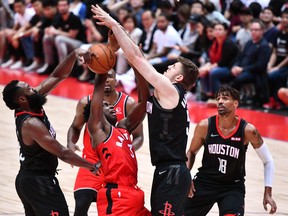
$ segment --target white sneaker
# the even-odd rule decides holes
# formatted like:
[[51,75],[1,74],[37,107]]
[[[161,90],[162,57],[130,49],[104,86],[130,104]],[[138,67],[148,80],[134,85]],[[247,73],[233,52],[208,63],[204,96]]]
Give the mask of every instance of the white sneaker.
[[33,61],[33,63],[26,67],[25,66],[23,70],[26,72],[35,71],[41,67],[41,64],[37,63],[38,62]]
[[19,69],[23,67],[23,64],[21,60],[19,60],[17,61],[9,67],[11,70],[15,70]]
[[12,59],[7,60],[9,61],[3,63],[1,66],[3,68],[7,68],[9,67],[14,63],[16,62]]
[[48,67],[49,66],[48,63],[45,63],[42,67],[36,70],[36,72],[40,74],[45,72],[45,71]]

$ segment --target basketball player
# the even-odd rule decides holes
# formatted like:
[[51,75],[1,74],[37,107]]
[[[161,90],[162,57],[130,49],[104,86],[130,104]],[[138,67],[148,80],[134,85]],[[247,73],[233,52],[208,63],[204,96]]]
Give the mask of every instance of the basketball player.
[[144,193],[141,189],[137,187],[137,162],[135,153],[130,136],[131,132],[138,127],[145,117],[146,111],[146,105],[147,99],[150,95],[148,84],[139,73],[135,71],[138,87],[138,102],[129,113],[127,117],[121,120],[115,125],[117,121],[116,112],[113,107],[109,105],[107,101],[103,101],[104,95],[104,89],[108,74],[100,74],[95,76],[95,81],[94,90],[91,102],[90,113],[88,123],[88,127],[92,140],[92,146],[100,160],[102,165],[101,171],[104,176],[103,188],[99,188],[97,200],[97,208],[99,216],[106,215],[131,215],[144,216],[152,214],[144,207]]
[[218,111],[218,115],[203,120],[196,126],[190,148],[187,153],[188,160],[187,165],[190,170],[193,166],[197,152],[204,145],[204,150],[202,164],[194,178],[191,187],[190,197],[187,202],[184,214],[186,216],[206,216],[214,204],[218,204],[220,216],[244,216],[245,178],[245,160],[247,148],[250,143],[264,164],[265,185],[263,201],[264,210],[267,210],[267,204],[271,205],[270,214],[276,213],[277,208],[276,204],[272,198],[272,186],[274,171],[274,162],[272,157],[268,150],[267,146],[260,135],[255,126],[247,122],[235,114],[236,108],[238,107],[240,98],[238,90],[228,87],[221,87],[216,94],[216,98]]
[[12,110],[15,110],[15,119],[17,136],[20,147],[20,152],[19,156],[20,164],[20,170],[16,178],[16,188],[18,195],[22,202],[25,210],[25,215],[33,216],[54,215],[69,216],[68,207],[64,196],[59,185],[57,178],[55,177],[58,161],[57,157],[67,163],[84,168],[93,172],[98,170],[98,166],[85,160],[77,155],[69,149],[63,146],[55,139],[56,134],[48,119],[42,106],[46,103],[46,95],[50,92],[62,81],[69,75],[77,58],[77,52],[73,51],[54,71],[48,78],[35,88],[30,87],[27,83],[15,80],[6,85],[3,91],[3,99],[8,107]]
[[117,22],[97,5],[91,7],[94,14],[94,18],[98,19],[98,24],[107,26],[111,29],[130,64],[136,68],[139,72],[154,88],[153,96],[149,100],[147,105],[148,119],[150,152],[152,165],[156,166],[154,173],[151,195],[151,207],[152,215],[174,215],[182,215],[185,206],[184,202],[188,194],[191,180],[191,176],[186,164],[186,150],[189,127],[189,116],[185,97],[186,93],[195,83],[198,77],[199,73],[198,69],[192,61],[184,58],[179,58],[179,61],[174,64],[169,66],[167,70],[163,75],[157,72],[149,62],[142,54],[138,47],[129,37],[121,25]]
[[[97,156],[92,148],[90,136],[86,125],[85,124],[89,118],[91,99],[92,95],[89,95],[82,98],[78,103],[76,110],[76,114],[72,123],[69,129],[67,138],[68,142],[67,147],[74,151],[76,150],[80,150],[76,143],[79,139],[80,133],[84,125],[85,125],[83,141],[84,148],[82,157],[91,162],[95,163],[99,160]],[[97,196],[97,192],[101,187],[104,179],[99,177],[103,175],[97,176],[85,169],[79,168],[74,187],[74,196],[76,204],[74,216],[87,216],[87,213],[90,206],[91,202],[96,202]],[[135,104],[135,102],[133,98],[121,92],[116,91],[116,85],[117,83],[115,70],[111,69],[108,73],[108,77],[105,83],[104,92],[104,99],[108,104],[112,105],[116,113],[117,122],[126,117],[132,109]],[[132,132],[133,138],[132,144],[135,150],[139,149],[143,143],[143,135],[142,122],[137,129]]]

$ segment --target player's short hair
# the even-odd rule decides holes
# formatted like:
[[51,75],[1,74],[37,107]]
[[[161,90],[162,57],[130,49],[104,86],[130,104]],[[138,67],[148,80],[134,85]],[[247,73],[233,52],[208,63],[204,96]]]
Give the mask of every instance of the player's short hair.
[[3,95],[3,99],[6,105],[9,109],[14,110],[18,108],[19,108],[19,104],[15,102],[16,98],[21,87],[17,86],[17,85],[19,82],[19,80],[12,80],[11,82],[6,85],[2,93]]
[[215,98],[216,98],[220,95],[222,94],[230,96],[235,100],[238,100],[236,101],[240,102],[240,95],[239,91],[229,86],[221,86],[217,92],[216,91]]
[[178,60],[182,65],[182,72],[184,77],[181,83],[183,84],[186,89],[186,90],[190,90],[194,85],[198,79],[199,75],[199,71],[197,66],[190,60],[179,55]]

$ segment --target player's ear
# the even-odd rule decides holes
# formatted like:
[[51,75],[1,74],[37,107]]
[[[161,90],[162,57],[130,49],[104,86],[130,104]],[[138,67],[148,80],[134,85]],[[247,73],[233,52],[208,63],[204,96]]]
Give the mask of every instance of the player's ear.
[[180,82],[182,82],[184,78],[185,77],[181,74],[179,74],[175,77],[175,81]]
[[239,101],[238,100],[234,100],[234,105],[236,109],[239,105]]
[[21,95],[16,99],[16,103],[18,103],[20,105],[27,102],[27,99],[25,95]]

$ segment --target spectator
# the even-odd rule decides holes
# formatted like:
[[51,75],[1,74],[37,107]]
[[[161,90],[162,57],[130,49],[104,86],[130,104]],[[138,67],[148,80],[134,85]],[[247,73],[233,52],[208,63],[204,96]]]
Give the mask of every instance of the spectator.
[[[177,45],[173,48],[175,48],[181,52],[181,56],[191,59],[193,58],[193,54],[192,54],[195,49],[195,44],[199,35],[200,25],[202,26],[201,21],[201,16],[196,14],[190,16],[187,24],[181,29],[178,32],[182,39],[182,45]],[[169,65],[173,64],[178,61],[175,59],[170,59],[168,60],[158,64],[153,65],[156,70],[161,73],[162,73],[166,70]]]
[[[212,44],[208,51],[209,61],[203,65],[199,69],[199,73],[202,86],[207,98],[215,98],[215,94],[221,86],[221,82],[226,81],[223,77],[223,74],[229,73],[229,71],[238,54],[238,48],[236,44],[228,36],[228,26],[224,23],[219,23],[214,25],[214,39]],[[214,103],[214,101],[210,101],[210,103]]]
[[243,3],[239,0],[233,0],[230,5],[229,9],[226,13],[225,17],[227,17],[230,22],[230,25],[228,30],[228,34],[234,39],[236,34],[241,27],[241,23],[239,13],[242,7],[243,7]]
[[148,54],[150,51],[152,47],[153,43],[154,34],[157,29],[156,21],[155,19],[155,15],[151,10],[147,10],[142,13],[142,22],[143,28],[144,26],[143,32],[140,38],[139,43],[142,44],[142,51],[146,54]]
[[13,25],[13,11],[10,9],[8,0],[0,0],[0,31],[3,30],[7,28],[11,28]]
[[23,44],[19,43],[13,43],[13,36],[17,34],[22,34],[21,29],[21,27],[25,26],[31,19],[34,15],[35,13],[34,9],[30,8],[27,8],[24,1],[22,0],[15,0],[13,7],[15,12],[14,17],[14,24],[13,28],[9,29],[8,28],[0,32],[0,38],[4,38],[6,39],[0,41],[5,43],[0,45],[1,49],[1,54],[0,59],[4,59],[5,53],[7,49],[11,58],[0,66],[5,67],[11,67],[11,69],[17,69],[22,66],[26,64],[26,60],[28,61],[29,59],[25,59],[24,47],[21,45],[24,45],[26,49],[28,46],[30,50],[33,50],[31,40],[23,40]]
[[142,20],[142,14],[144,11],[143,7],[144,5],[144,0],[130,0],[131,12],[136,19],[136,27],[138,27],[142,29],[143,28],[141,18]]
[[[37,71],[38,74],[49,74],[56,66],[58,62],[62,62],[63,60],[73,49],[78,48],[84,43],[86,43],[86,37],[84,27],[81,22],[80,18],[75,15],[71,12],[69,12],[69,0],[58,0],[57,6],[58,14],[53,21],[53,25],[45,29],[45,34],[43,40],[43,44],[45,60],[45,64],[40,68]],[[57,54],[53,51],[56,50]]]
[[241,23],[241,28],[237,31],[235,41],[236,39],[236,42],[241,51],[243,51],[246,44],[250,39],[251,41],[251,35],[250,26],[253,19],[253,17],[251,9],[247,7],[242,7],[239,13],[239,15]]
[[[144,30],[140,38],[139,43],[142,44],[142,50],[144,54],[148,54],[151,50],[152,49],[155,32],[157,29],[157,27],[155,19],[155,15],[152,11],[148,10],[147,10],[142,13],[142,21],[144,28]],[[126,73],[121,74],[117,74],[117,80],[122,84],[124,91],[128,94],[129,94],[136,88],[135,75],[133,69],[129,69]]]
[[273,98],[270,100],[270,104],[267,104],[266,108],[279,108],[280,104],[278,103],[280,102],[277,93],[280,88],[286,86],[286,81],[288,74],[288,9],[282,12],[281,19],[281,23],[282,29],[278,36],[274,45],[273,51],[268,64],[268,75],[270,94]]
[[209,1],[205,3],[204,8],[206,9],[206,13],[205,17],[211,22],[226,23],[228,27],[230,25],[230,21],[225,18],[223,14],[219,11],[216,10],[215,6],[211,1],[210,3]]
[[71,12],[75,15],[79,17],[82,22],[84,22],[85,18],[86,18],[86,14],[87,8],[85,4],[80,0],[73,0],[70,4],[70,9],[69,7],[70,12]]
[[[43,56],[42,51],[39,57],[38,52],[39,54],[38,49],[39,48],[41,52],[41,47],[36,46],[35,48],[34,45],[38,45],[33,41],[37,41],[39,39],[36,35],[42,23],[42,21],[44,17],[42,1],[38,0],[32,0],[31,2],[33,7],[35,11],[35,14],[26,25],[22,26],[19,30],[18,33],[13,36],[12,40],[13,40],[12,44],[17,44],[21,43],[22,40],[31,40],[33,45],[31,45],[31,47],[27,47],[23,50],[25,51],[26,50],[27,55],[25,56],[29,59],[33,59],[34,60],[29,66],[22,68],[26,71],[30,71],[31,69],[35,69],[39,68],[41,64],[43,59]],[[19,65],[20,69],[21,65]],[[31,49],[32,46],[33,49]]]
[[[132,14],[128,14],[123,20],[123,26],[130,37],[137,45],[143,32],[140,28],[137,27],[137,22],[136,17]],[[117,60],[115,68],[116,72],[116,74],[121,74],[119,75],[126,73],[129,68],[128,67],[128,63],[125,57],[122,49],[120,48],[117,52]]]
[[42,2],[43,12],[44,16],[42,16],[40,22],[35,27],[35,24],[31,30],[31,35],[33,39],[34,56],[34,60],[32,64],[24,68],[25,71],[33,71],[38,69],[42,66],[43,66],[44,59],[43,46],[42,40],[44,35],[44,32],[45,28],[51,26],[54,18],[57,12],[56,3],[54,0],[43,0]]
[[281,19],[277,19],[281,17],[281,14],[283,10],[283,6],[288,3],[288,0],[270,0],[269,5],[267,5],[273,9],[273,14],[275,15],[274,20],[274,21],[278,21],[277,22]]
[[279,32],[279,29],[274,25],[273,20],[274,15],[273,12],[272,8],[268,7],[267,7],[263,9],[260,15],[260,18],[263,23],[264,23],[265,27],[265,31],[263,36],[269,43],[271,47],[276,43],[276,38]]
[[240,90],[243,85],[249,83],[253,83],[256,89],[256,93],[253,103],[256,105],[261,105],[266,102],[269,97],[268,93],[267,78],[267,65],[271,54],[271,50],[269,45],[267,41],[263,38],[264,30],[264,25],[261,20],[256,20],[252,21],[250,29],[252,36],[252,40],[248,41],[243,51],[238,58],[231,70],[232,75],[229,75],[233,81],[232,86],[238,90]]
[[262,11],[262,7],[261,4],[260,4],[257,2],[251,2],[253,3],[249,4],[249,8],[252,10],[253,18],[255,19],[259,19],[261,11]]
[[253,3],[258,3],[260,6],[260,8],[264,8],[268,6],[270,0],[241,0],[243,4],[247,7],[248,7]]
[[157,25],[158,29],[156,31],[154,35],[153,42],[153,46],[150,52],[147,57],[151,63],[152,65],[157,63],[161,63],[167,60],[172,58],[176,58],[180,55],[180,51],[174,48],[177,45],[182,45],[182,40],[180,36],[173,26],[170,25],[169,20],[169,16],[166,14],[162,13],[158,16],[157,21]]
[[174,9],[174,5],[172,5],[171,1],[167,0],[159,0],[161,1],[157,1],[158,7],[158,9],[156,11],[156,17],[158,18],[161,13],[164,14],[168,15],[169,21],[170,19],[170,24],[177,30],[178,30],[181,24],[179,21],[178,16]]
[[[175,29],[177,30],[177,28],[179,33],[182,30],[185,34],[185,31],[187,24],[189,25],[188,23],[190,15],[190,6],[187,4],[183,4],[179,5],[179,6],[177,10],[178,24]],[[182,35],[181,38],[183,38]]]

